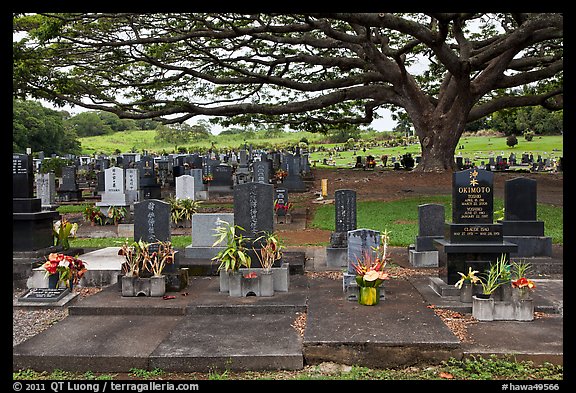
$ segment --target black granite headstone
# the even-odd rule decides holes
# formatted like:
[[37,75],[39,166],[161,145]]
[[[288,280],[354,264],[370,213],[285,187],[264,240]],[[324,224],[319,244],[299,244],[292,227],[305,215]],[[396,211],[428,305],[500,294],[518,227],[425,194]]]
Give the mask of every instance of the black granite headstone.
[[426,251],[435,251],[435,248],[433,244],[434,239],[443,237],[445,224],[445,210],[443,205],[435,204],[424,204],[418,206],[418,220],[419,232],[416,241],[415,250],[419,252]]
[[170,215],[170,204],[156,199],[149,199],[134,203],[134,241],[142,240],[148,243],[152,243],[158,241],[169,241],[171,238]]
[[356,209],[356,191],[343,189],[335,191],[335,232],[347,232],[356,229],[357,222]]
[[504,214],[505,220],[514,220],[529,221],[537,219],[537,181],[529,178],[516,178],[505,181],[505,207]]
[[15,154],[13,156],[13,190],[12,192],[13,198],[33,198],[34,194],[33,185],[33,175],[32,160],[25,154]]
[[270,184],[252,183],[239,184],[234,187],[234,224],[244,228],[243,236],[248,237],[253,239],[263,234],[263,232],[273,232],[273,209],[274,187]]
[[233,168],[227,165],[218,165],[212,167],[212,171],[213,179],[209,186],[214,187],[233,187],[233,180],[232,176]]

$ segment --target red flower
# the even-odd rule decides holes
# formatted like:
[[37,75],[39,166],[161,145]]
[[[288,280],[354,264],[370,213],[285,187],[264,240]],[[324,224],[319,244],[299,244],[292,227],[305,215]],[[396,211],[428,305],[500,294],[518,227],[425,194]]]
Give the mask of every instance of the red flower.
[[536,286],[533,281],[530,280],[524,277],[522,277],[517,280],[511,283],[513,288],[527,288],[531,289],[536,288]]

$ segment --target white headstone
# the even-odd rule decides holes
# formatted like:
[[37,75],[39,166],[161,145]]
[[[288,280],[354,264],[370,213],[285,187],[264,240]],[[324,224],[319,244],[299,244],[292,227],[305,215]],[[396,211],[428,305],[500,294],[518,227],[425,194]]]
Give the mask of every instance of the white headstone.
[[190,175],[183,175],[175,178],[175,197],[178,199],[190,199],[195,200],[195,196],[194,192],[195,186],[194,181],[194,177]]

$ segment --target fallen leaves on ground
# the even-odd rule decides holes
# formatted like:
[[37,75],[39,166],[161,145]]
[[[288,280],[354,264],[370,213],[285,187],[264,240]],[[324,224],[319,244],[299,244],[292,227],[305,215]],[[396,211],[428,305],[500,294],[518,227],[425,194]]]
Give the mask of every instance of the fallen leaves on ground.
[[303,337],[306,324],[306,316],[307,316],[305,312],[301,312],[303,313],[297,313],[297,316],[294,322],[291,326],[295,328],[299,333],[301,337]]
[[427,307],[433,309],[436,315],[438,315],[451,331],[458,337],[461,342],[472,343],[473,341],[469,336],[467,330],[468,325],[478,323],[478,321],[470,315],[465,315],[456,311],[451,310],[447,309],[436,308],[433,304]]

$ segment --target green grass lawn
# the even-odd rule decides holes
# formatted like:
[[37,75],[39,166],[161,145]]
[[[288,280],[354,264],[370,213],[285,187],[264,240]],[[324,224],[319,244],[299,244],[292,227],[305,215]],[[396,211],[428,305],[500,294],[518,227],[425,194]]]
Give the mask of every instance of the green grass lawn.
[[[419,204],[434,203],[444,205],[446,222],[452,222],[451,196],[431,196],[427,197],[407,198],[391,202],[369,201],[357,201],[357,228],[363,228],[381,231],[388,230],[390,234],[390,246],[407,246],[413,243],[418,233],[418,208]],[[537,204],[537,219],[544,221],[545,229],[545,235],[552,237],[553,244],[563,244],[563,208],[541,204]],[[316,210],[311,226],[314,228],[335,231],[335,205],[321,205]],[[503,199],[494,197],[494,212],[503,209]]]
[[[535,160],[539,154],[545,158],[558,158],[563,156],[563,136],[548,136],[536,137],[530,142],[518,137],[518,144],[513,147],[506,146],[506,137],[473,136],[461,138],[459,144],[465,148],[456,150],[456,154],[469,159],[478,163],[483,160],[487,163],[491,156],[495,158],[499,155],[508,158],[513,151],[519,163],[523,153],[533,154]],[[364,152],[360,148],[355,152],[351,150],[341,151],[332,156],[336,167],[349,167],[355,164],[357,155],[363,156],[370,155],[375,157],[379,166],[382,162],[380,158],[383,154],[388,156],[387,166],[391,166],[391,157],[399,157],[405,154],[409,153],[414,157],[421,154],[420,144],[414,144],[403,147],[391,147],[387,148],[379,146],[370,147]],[[332,167],[321,164],[324,158],[329,159],[330,155],[329,150],[339,145],[337,144],[327,144],[322,146],[327,150],[310,153],[310,161],[315,161],[318,168]]]

